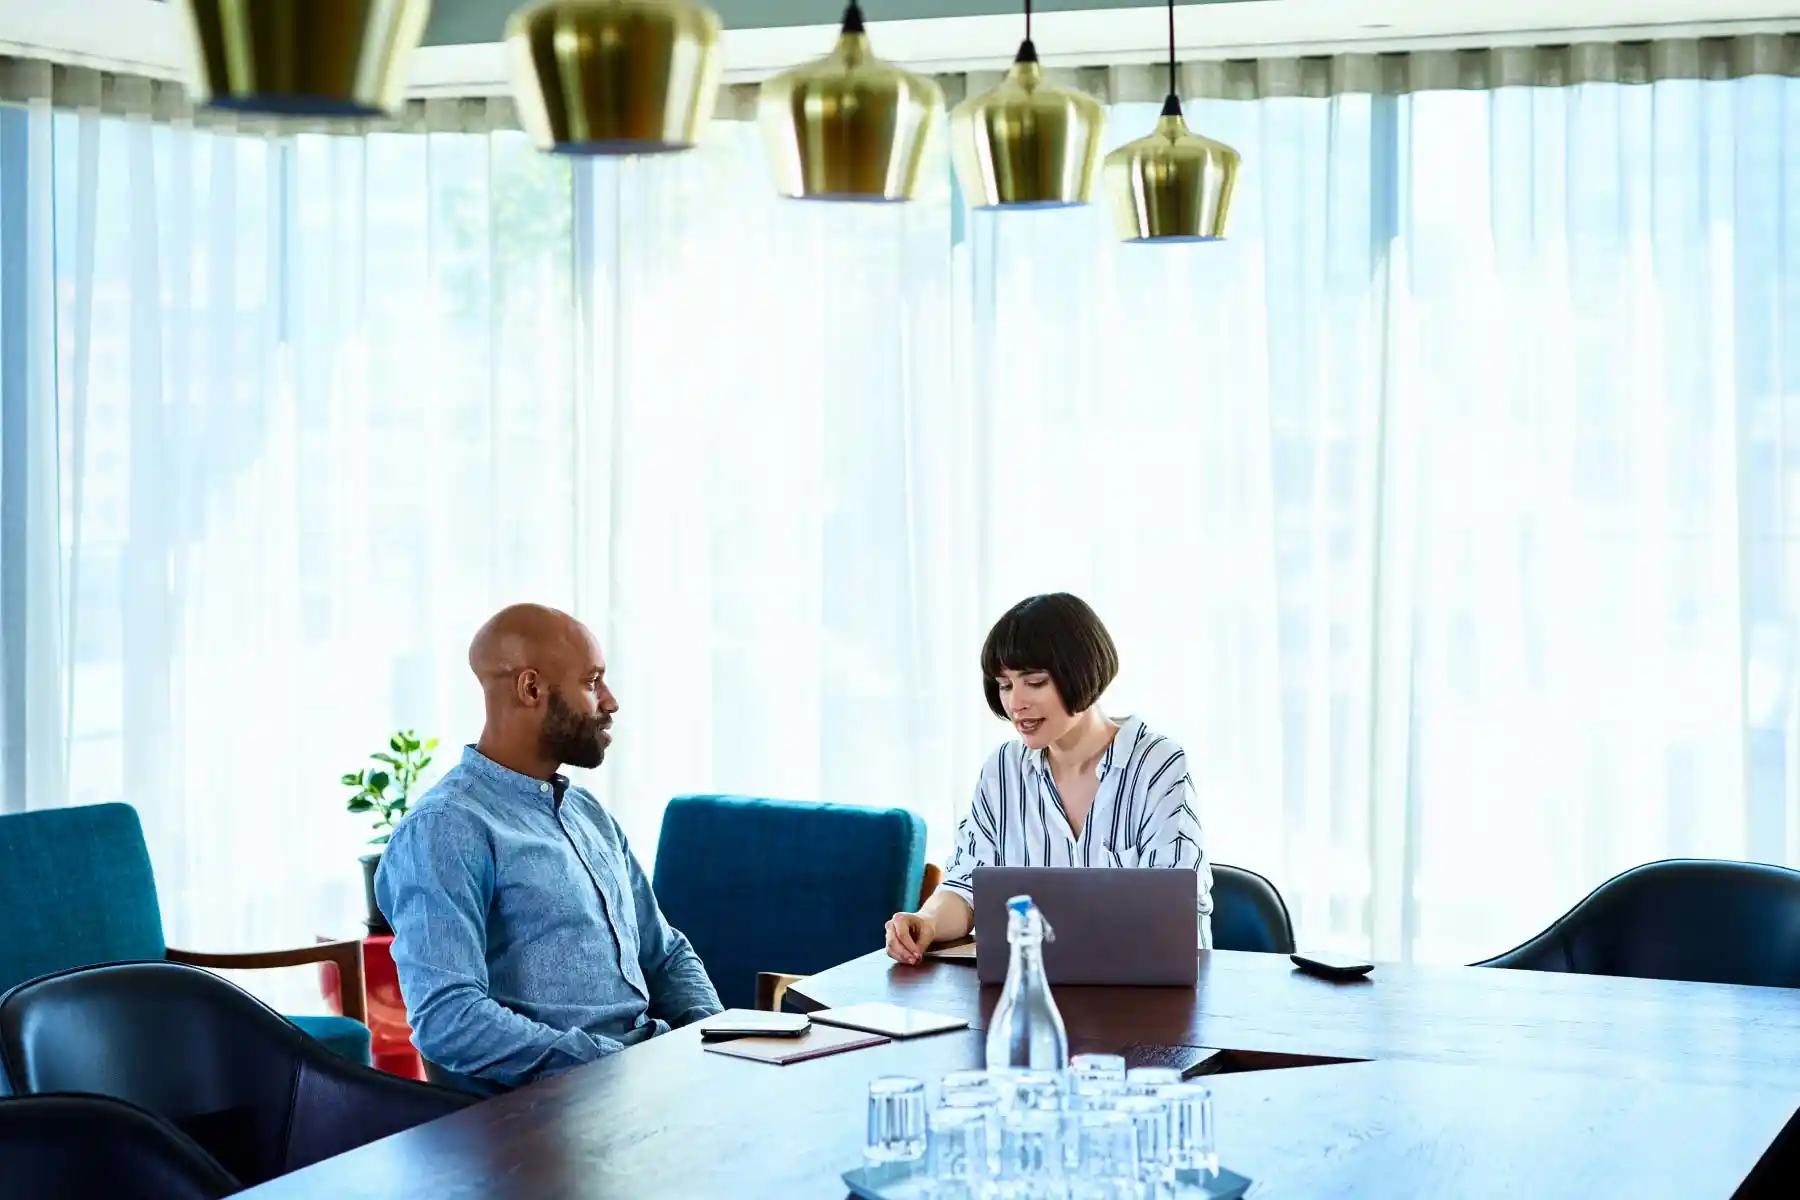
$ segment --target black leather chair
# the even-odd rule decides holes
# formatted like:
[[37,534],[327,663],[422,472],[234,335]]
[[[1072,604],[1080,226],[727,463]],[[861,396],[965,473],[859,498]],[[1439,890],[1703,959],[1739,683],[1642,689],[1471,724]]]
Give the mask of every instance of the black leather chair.
[[232,983],[201,969],[164,961],[79,968],[29,981],[0,996],[0,1063],[18,1094],[92,1092],[135,1104],[180,1128],[247,1187],[464,1108],[476,1098],[369,1069],[337,1055]]
[[9,1200],[65,1200],[100,1196],[111,1200],[216,1200],[242,1190],[240,1184],[188,1137],[151,1114],[129,1104],[99,1096],[62,1094],[0,1100],[0,1189]]
[[1531,970],[1765,986],[1800,987],[1800,872],[1777,866],[1720,860],[1663,860],[1632,868],[1605,882],[1545,930],[1513,950],[1473,965]]
[[1268,879],[1252,871],[1224,864],[1212,864],[1213,916],[1211,918],[1214,949],[1289,954],[1295,951],[1294,931],[1288,910],[1279,892]]
[[427,1059],[420,1057],[427,1080],[436,1085],[466,1093],[481,1098],[489,1098],[504,1094],[509,1089],[489,1081],[452,1072]]

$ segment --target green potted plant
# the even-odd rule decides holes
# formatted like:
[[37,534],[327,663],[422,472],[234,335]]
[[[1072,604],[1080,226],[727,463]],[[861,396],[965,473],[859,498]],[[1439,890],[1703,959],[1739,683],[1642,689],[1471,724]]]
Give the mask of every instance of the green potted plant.
[[[420,740],[413,730],[402,730],[391,735],[386,751],[370,755],[376,766],[342,775],[341,784],[354,790],[347,800],[348,812],[372,817],[376,834],[368,844],[385,847],[395,827],[408,810],[421,775],[431,762],[431,753],[438,745],[437,738]],[[375,894],[375,880],[381,857],[380,849],[361,857],[367,914],[366,925],[371,935],[384,935],[392,932],[378,906]]]

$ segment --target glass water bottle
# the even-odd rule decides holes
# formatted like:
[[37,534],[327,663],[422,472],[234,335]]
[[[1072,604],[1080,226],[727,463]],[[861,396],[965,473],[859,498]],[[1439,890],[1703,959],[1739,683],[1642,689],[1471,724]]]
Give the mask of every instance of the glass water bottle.
[[1008,901],[1009,966],[1001,998],[991,1020],[987,1041],[986,1060],[989,1071],[1030,1070],[1061,1072],[1067,1067],[1069,1038],[1047,982],[1042,957],[1042,942],[1053,939],[1053,932],[1029,896],[1017,896]]

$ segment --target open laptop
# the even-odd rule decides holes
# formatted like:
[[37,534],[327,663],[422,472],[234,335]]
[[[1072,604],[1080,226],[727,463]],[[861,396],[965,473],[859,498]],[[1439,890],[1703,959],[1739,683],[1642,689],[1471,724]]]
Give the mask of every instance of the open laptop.
[[1044,966],[1051,985],[1132,985],[1195,986],[1197,979],[1197,874],[1191,870],[1162,868],[1042,868],[978,867],[973,874],[974,907],[978,978],[984,983],[1004,982],[1009,962],[1007,900],[1029,894],[1055,933],[1044,945]]

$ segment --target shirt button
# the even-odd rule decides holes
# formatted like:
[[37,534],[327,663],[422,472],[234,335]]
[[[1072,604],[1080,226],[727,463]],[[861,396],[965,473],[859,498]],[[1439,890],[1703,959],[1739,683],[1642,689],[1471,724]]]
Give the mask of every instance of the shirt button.
[[540,791],[546,793],[550,791],[550,786],[547,782],[540,785]]

